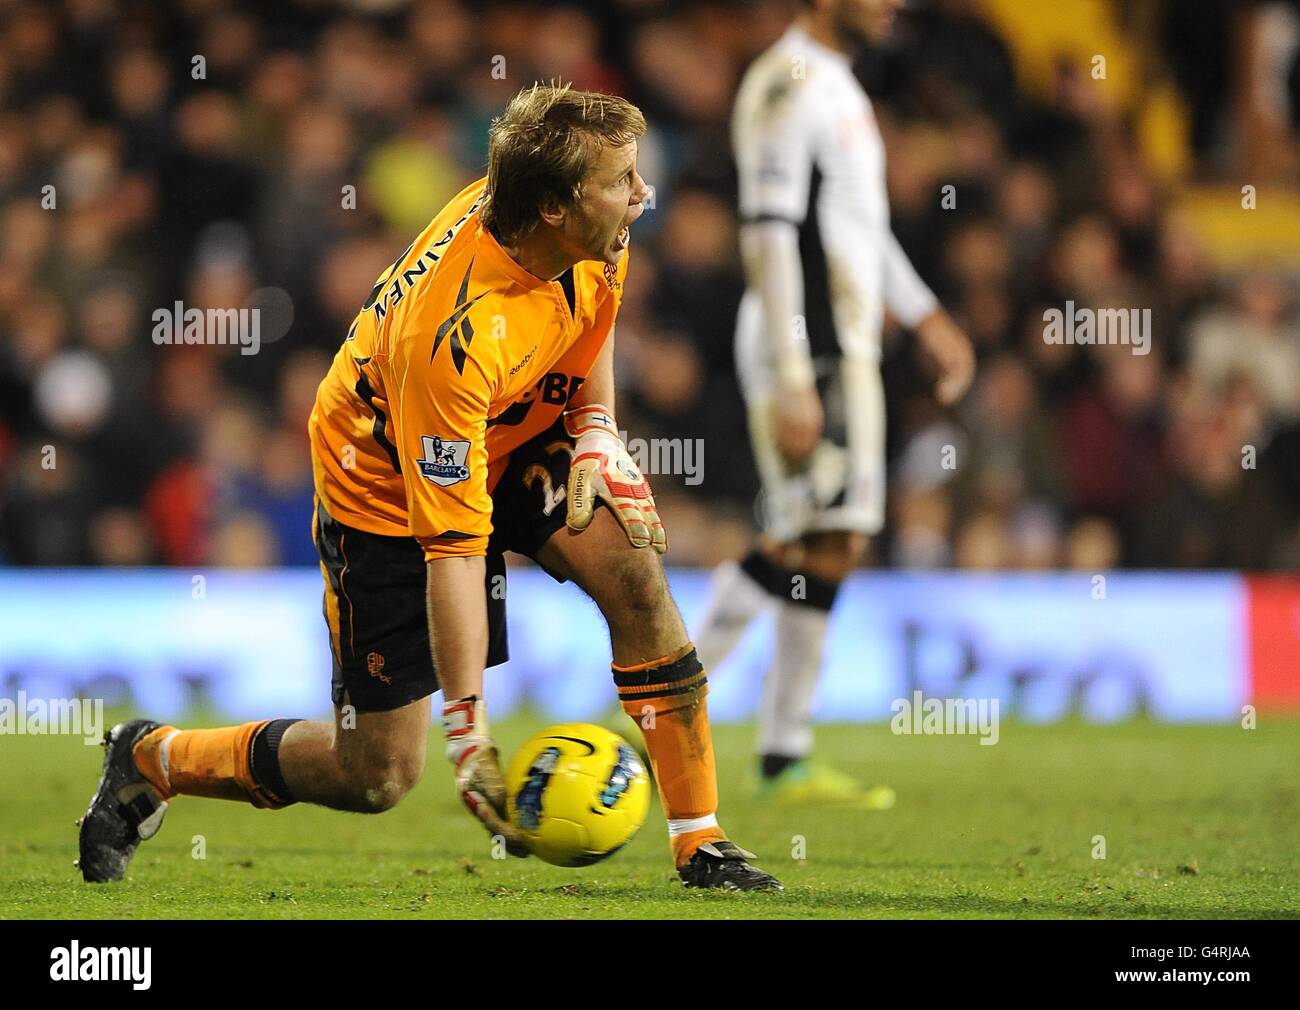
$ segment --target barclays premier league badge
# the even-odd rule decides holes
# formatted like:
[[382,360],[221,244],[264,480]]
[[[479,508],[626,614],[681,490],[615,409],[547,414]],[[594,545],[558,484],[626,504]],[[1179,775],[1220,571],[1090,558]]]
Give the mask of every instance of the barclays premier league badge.
[[436,436],[424,435],[422,439],[424,455],[418,462],[421,473],[432,482],[445,487],[464,481],[469,478],[469,469],[466,463],[470,445],[469,440],[449,440]]

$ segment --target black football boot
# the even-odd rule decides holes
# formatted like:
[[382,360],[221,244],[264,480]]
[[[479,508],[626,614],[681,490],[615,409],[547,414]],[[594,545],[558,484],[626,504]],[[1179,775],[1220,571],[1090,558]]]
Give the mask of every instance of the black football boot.
[[140,841],[153,837],[161,827],[167,804],[136,768],[132,754],[134,743],[162,724],[147,720],[133,720],[115,725],[105,736],[103,744],[106,750],[102,775],[97,790],[84,815],[77,823],[80,828],[80,857],[77,863],[85,881],[98,883],[121,880]]
[[712,888],[724,890],[755,890],[784,891],[783,885],[774,877],[750,865],[746,860],[755,856],[727,840],[702,843],[688,861],[677,871],[685,887]]

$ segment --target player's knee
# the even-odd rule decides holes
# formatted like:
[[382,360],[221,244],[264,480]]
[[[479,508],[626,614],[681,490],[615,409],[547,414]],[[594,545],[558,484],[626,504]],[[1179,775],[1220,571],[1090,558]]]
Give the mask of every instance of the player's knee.
[[647,612],[654,611],[666,601],[666,589],[662,568],[653,552],[646,548],[620,553],[611,564],[605,600],[600,601],[602,609],[611,620],[644,617]]
[[858,566],[865,556],[868,539],[863,533],[838,532],[816,535],[805,540],[801,567],[810,573],[828,582],[837,584],[845,580]]
[[351,769],[350,779],[355,807],[358,811],[368,813],[382,813],[395,807],[418,783],[423,771],[424,759],[413,755],[396,755],[364,762]]
[[853,570],[855,566],[842,558],[809,555],[800,567],[809,574],[816,577],[825,582],[835,585],[842,583]]

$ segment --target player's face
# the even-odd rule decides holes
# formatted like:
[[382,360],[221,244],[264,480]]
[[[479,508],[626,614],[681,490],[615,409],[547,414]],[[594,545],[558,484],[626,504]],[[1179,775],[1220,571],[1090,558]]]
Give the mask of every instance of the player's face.
[[842,0],[835,13],[838,30],[852,37],[873,44],[881,43],[890,34],[897,12],[905,5],[905,0]]
[[584,179],[581,197],[566,216],[564,230],[566,238],[582,258],[617,264],[628,244],[631,226],[643,212],[651,190],[636,170],[637,144],[633,141],[621,146],[604,146]]

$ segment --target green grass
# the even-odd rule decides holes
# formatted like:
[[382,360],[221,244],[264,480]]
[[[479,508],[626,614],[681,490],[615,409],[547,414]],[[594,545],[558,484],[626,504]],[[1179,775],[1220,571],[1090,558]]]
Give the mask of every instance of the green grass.
[[[432,739],[426,778],[394,811],[369,818],[300,805],[277,813],[191,797],[175,801],[159,836],[142,845],[124,883],[85,886],[74,868],[77,818],[95,785],[102,751],[67,737],[0,737],[0,917],[403,918],[450,917],[767,918],[1300,917],[1300,724],[1263,718],[1259,729],[1152,725],[1030,727],[1004,724],[997,746],[980,746],[974,737],[894,737],[885,726],[830,726],[819,730],[819,756],[866,779],[894,785],[899,805],[885,813],[766,808],[749,798],[750,727],[715,727],[724,826],[787,885],[783,895],[730,895],[688,892],[675,883],[658,804],[635,842],[608,862],[577,871],[490,857],[488,838],[458,805],[438,743]],[[495,727],[507,752],[541,724],[516,717]],[[193,835],[206,839],[206,859],[192,859]],[[1095,835],[1105,836],[1106,859],[1092,859]],[[791,858],[797,836],[803,837],[806,859]]]

